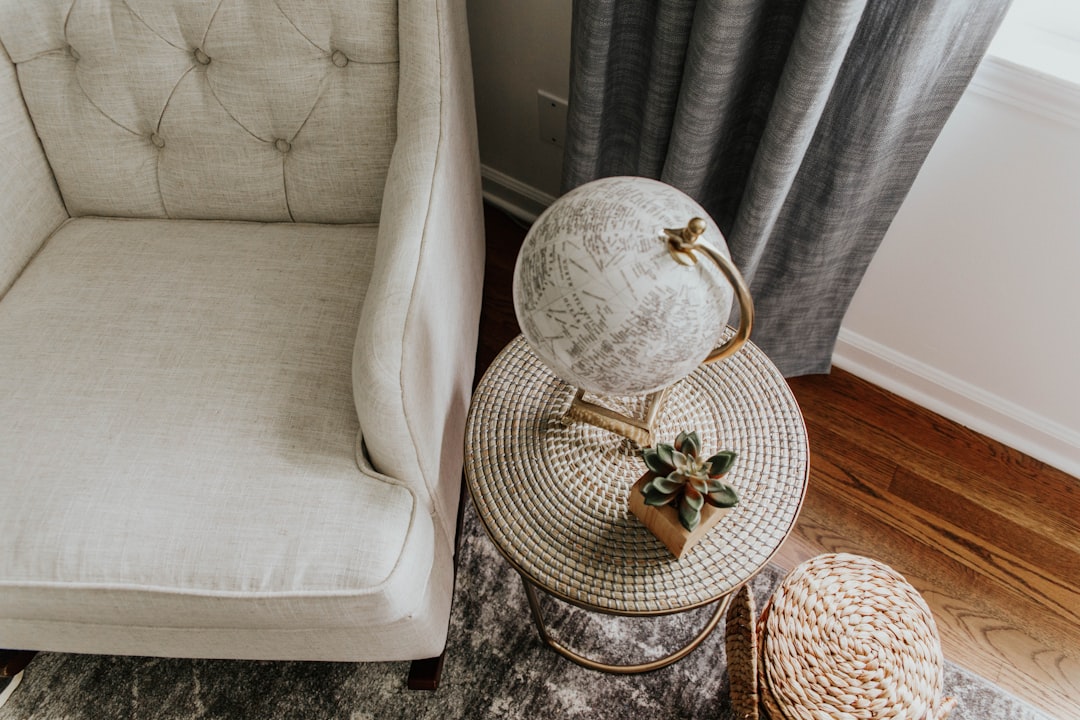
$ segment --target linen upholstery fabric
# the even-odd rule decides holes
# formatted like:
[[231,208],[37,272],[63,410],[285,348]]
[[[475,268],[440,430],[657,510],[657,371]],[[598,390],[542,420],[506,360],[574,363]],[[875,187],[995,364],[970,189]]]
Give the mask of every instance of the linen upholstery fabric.
[[376,222],[394,137],[397,79],[396,2],[388,0],[312,4],[301,0],[168,3],[152,0],[70,0],[66,2],[0,3],[0,37],[18,68],[23,94],[71,216],[90,215],[323,222]]
[[756,302],[753,338],[787,376],[828,371],[839,327],[855,290],[932,145],[975,70],[1003,16],[1009,0],[980,2],[859,0],[724,0],[578,0],[574,2],[570,98],[563,180],[564,192],[600,176],[639,175],[661,179],[699,200],[719,226]]
[[0,143],[11,171],[0,173],[0,299],[47,236],[66,219],[67,215],[22,100],[13,63],[0,45]]
[[376,467],[396,477],[416,479],[418,496],[428,498],[446,543],[453,543],[464,450],[464,427],[471,387],[483,282],[484,247],[479,157],[476,147],[472,78],[464,2],[426,3],[401,3],[399,29],[410,44],[402,43],[398,137],[389,174],[376,254],[376,265],[357,336],[353,377],[359,417],[367,448]]
[[[402,0],[399,4],[329,2],[330,12],[303,3],[177,3],[176,12],[148,3],[0,1],[0,49],[12,54],[22,91],[33,85],[46,117],[17,95],[2,108],[26,150],[0,156],[0,185],[25,186],[19,202],[41,197],[49,201],[1,239],[16,283],[0,302],[0,494],[5,532],[16,539],[0,557],[0,647],[233,659],[404,660],[438,655],[446,638],[453,586],[454,520],[460,495],[462,440],[476,345],[484,249],[468,43],[461,0]],[[250,133],[239,153],[228,136],[203,133],[196,143],[151,130],[149,156],[126,129],[107,128],[109,150],[84,151],[66,123],[93,122],[94,112],[77,99],[51,100],[50,93],[82,92],[83,52],[63,82],[28,65],[61,61],[56,45],[78,12],[105,11],[108,21],[81,19],[107,37],[78,41],[135,54],[109,70],[114,110],[143,123],[160,101],[170,126],[205,131],[211,72],[252,102],[233,118],[235,106],[214,96],[235,127],[278,131],[310,102],[311,78],[320,77],[312,112],[293,136],[270,137],[275,163],[261,163],[268,139]],[[273,73],[244,66],[239,49],[273,55],[230,36],[212,53],[202,34],[222,19],[251,11],[233,33],[248,31],[297,55],[272,64]],[[394,78],[389,96],[389,133],[382,113],[328,103],[333,120],[350,123],[343,140],[320,128],[319,107],[336,93],[360,104],[380,105],[365,68]],[[183,63],[159,44],[182,36],[194,62],[172,81],[170,72]],[[160,181],[147,193],[143,160],[153,158]],[[10,65],[0,67],[0,92],[16,92]],[[207,104],[176,102],[184,87]],[[305,46],[276,21],[286,16]],[[147,78],[167,79],[164,95]]]
[[[372,268],[376,227],[94,219],[72,220],[53,236],[0,305],[0,417],[16,419],[0,448],[6,479],[0,525],[13,533],[0,549],[0,639],[41,642],[24,631],[43,632],[51,619],[68,648],[93,626],[156,624],[173,630],[197,628],[291,631],[390,624],[421,610],[433,557],[432,522],[409,487],[356,465],[357,424],[350,382],[352,338]],[[415,651],[395,636],[381,654]]]

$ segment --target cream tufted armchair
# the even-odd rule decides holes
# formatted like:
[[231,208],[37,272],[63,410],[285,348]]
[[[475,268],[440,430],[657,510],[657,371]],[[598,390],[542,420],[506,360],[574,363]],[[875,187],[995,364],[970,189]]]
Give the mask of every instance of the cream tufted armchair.
[[442,653],[449,619],[464,420],[472,377],[482,281],[483,234],[468,46],[463,0],[0,0],[0,547],[0,648],[185,657],[369,661],[421,659]]

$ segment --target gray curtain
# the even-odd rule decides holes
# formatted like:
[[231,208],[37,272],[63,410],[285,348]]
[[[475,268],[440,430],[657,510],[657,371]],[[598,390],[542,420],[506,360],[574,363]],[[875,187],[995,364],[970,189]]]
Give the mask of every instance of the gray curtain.
[[573,10],[571,82],[563,191],[604,176],[637,175],[661,179],[696,198],[717,222],[751,288],[757,312],[753,338],[788,376],[827,371],[843,315],[871,259],[936,138],[974,72],[1010,0],[575,0]]

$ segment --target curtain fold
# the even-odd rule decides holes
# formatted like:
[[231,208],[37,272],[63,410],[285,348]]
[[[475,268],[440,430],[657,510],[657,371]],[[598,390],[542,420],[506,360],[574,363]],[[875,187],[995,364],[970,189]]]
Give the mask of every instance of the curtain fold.
[[828,371],[841,321],[862,276],[938,134],[970,80],[1009,4],[1007,0],[670,0],[574,0],[570,100],[562,190],[608,175],[638,175],[660,179],[695,197],[717,222],[755,298],[755,340],[787,376]]

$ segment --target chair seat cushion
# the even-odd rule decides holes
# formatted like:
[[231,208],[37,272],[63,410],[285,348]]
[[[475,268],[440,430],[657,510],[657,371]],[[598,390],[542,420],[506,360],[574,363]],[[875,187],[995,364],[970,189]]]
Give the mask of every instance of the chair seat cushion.
[[358,430],[350,371],[358,318],[373,265],[376,227],[86,218],[70,221],[57,231],[0,302],[0,528],[0,617],[75,623],[186,628],[258,628],[262,623],[280,630],[386,623],[407,615],[424,596],[433,555],[430,522],[408,489],[357,465]]

